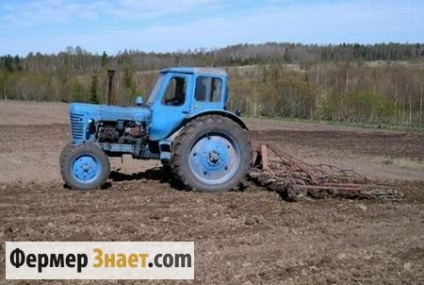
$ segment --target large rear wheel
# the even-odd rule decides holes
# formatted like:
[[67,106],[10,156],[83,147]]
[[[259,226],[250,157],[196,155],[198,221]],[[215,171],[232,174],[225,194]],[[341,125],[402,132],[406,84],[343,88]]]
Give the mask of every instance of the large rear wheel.
[[85,190],[101,187],[105,183],[109,176],[110,170],[110,165],[109,160],[106,154],[94,144],[87,143],[77,146],[67,145],[62,151],[60,158],[61,175],[65,183],[71,188]]
[[174,142],[171,163],[174,172],[179,180],[183,182],[185,186],[192,190],[212,192],[219,192],[237,188],[242,184],[251,165],[252,159],[252,148],[246,131],[238,124],[229,118],[219,115],[208,115],[196,119],[188,123],[182,130]]

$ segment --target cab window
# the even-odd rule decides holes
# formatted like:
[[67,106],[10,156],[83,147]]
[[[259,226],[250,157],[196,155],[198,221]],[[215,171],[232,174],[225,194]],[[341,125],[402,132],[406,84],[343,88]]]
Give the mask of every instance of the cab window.
[[162,99],[162,104],[166,105],[175,106],[180,106],[184,104],[186,95],[186,90],[187,86],[186,79],[183,77],[173,77],[169,82],[168,86]]
[[222,80],[219,78],[200,76],[196,78],[195,100],[197,101],[210,102],[219,102],[221,99],[222,84]]

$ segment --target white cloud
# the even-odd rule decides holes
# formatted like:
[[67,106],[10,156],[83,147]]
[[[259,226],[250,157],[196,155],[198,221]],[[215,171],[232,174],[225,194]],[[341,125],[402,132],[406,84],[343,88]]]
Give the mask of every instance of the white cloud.
[[113,16],[120,18],[143,19],[168,15],[177,15],[183,13],[191,12],[197,9],[203,9],[217,4],[222,1],[216,0],[183,0],[175,1],[171,0],[153,1],[146,0],[142,1],[136,0],[118,0],[111,8],[107,10],[107,13]]
[[105,7],[106,2],[100,1],[80,1],[76,0],[72,1],[52,0],[42,0],[40,1],[16,2],[8,2],[7,4],[3,4],[3,24],[6,26],[14,29],[35,27],[53,24],[63,24],[70,23],[73,21],[82,19],[84,20],[88,19],[93,20],[97,19]]
[[180,1],[164,0],[159,1],[153,0],[118,0],[114,1],[98,0],[87,1],[81,0],[40,0],[38,1],[9,2],[0,7],[4,11],[1,13],[5,25],[15,28],[26,28],[34,26],[40,26],[48,23],[59,24],[63,24],[78,20],[96,20],[100,18],[106,18],[112,20],[125,21],[129,19],[136,20],[141,20],[170,15],[178,15],[186,13],[190,13],[196,10],[214,6],[223,0],[178,0]]

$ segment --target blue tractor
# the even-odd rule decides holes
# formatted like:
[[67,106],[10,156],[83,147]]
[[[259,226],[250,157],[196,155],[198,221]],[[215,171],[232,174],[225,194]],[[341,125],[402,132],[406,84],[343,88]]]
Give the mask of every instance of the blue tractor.
[[131,154],[134,159],[159,159],[163,165],[171,168],[176,178],[182,182],[187,189],[212,192],[231,190],[240,186],[251,166],[252,158],[252,150],[245,123],[235,114],[226,110],[228,98],[227,75],[224,69],[210,68],[177,67],[161,70],[155,86],[145,104],[140,96],[135,99],[135,106],[129,107],[75,103],[71,104],[69,108],[72,138],[72,142],[63,149],[60,158],[61,176],[69,188],[86,190],[101,187],[109,177],[110,171],[109,157]]

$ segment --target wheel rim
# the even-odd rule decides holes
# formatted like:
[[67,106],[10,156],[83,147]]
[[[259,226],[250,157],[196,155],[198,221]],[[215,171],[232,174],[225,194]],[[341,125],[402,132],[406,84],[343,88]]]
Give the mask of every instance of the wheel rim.
[[101,171],[101,165],[99,161],[93,156],[89,155],[81,155],[72,161],[71,167],[72,171],[72,177],[80,183],[88,184],[96,180],[99,176]]
[[238,145],[231,137],[220,134],[207,134],[196,141],[190,151],[189,158],[189,166],[191,171],[198,180],[208,185],[221,184],[230,180],[236,173],[240,165],[241,156],[240,153],[240,149]]

